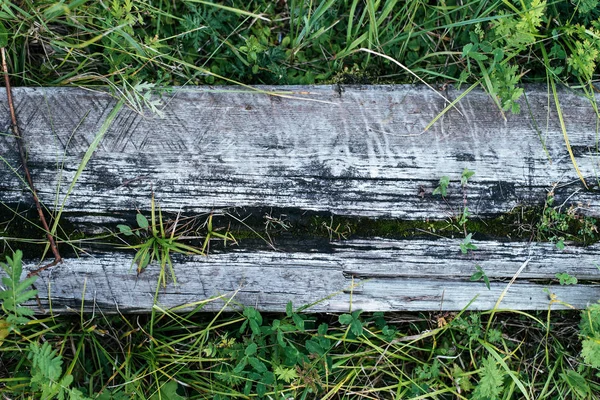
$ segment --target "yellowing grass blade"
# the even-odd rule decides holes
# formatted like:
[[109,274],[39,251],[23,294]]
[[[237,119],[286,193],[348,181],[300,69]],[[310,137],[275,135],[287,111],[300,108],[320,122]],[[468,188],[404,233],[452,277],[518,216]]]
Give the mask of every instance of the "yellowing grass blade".
[[581,172],[579,168],[571,148],[566,128],[561,109],[556,89],[554,78],[551,78],[550,81],[552,89],[554,99],[562,131],[565,143],[572,162],[577,174],[582,182],[586,189],[589,189]]

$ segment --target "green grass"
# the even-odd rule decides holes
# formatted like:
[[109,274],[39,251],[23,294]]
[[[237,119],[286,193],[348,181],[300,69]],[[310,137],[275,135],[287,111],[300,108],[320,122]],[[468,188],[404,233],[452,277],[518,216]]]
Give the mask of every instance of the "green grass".
[[[215,399],[256,398],[293,399],[595,399],[600,394],[600,304],[581,312],[550,312],[525,312],[397,313],[378,314],[306,315],[289,305],[285,314],[262,315],[250,306],[237,312],[202,313],[203,302],[175,310],[154,309],[150,315],[94,315],[33,317],[18,304],[32,297],[12,258],[3,266],[12,278],[2,283],[0,330],[0,393],[5,398],[177,399],[182,398]],[[600,9],[596,0],[497,0],[445,1],[347,0],[227,1],[215,3],[200,0],[44,1],[0,2],[0,22],[6,31],[8,66],[13,86],[105,86],[130,107],[153,107],[147,91],[173,85],[218,84],[361,84],[425,82],[439,88],[451,83],[468,89],[482,86],[505,112],[518,112],[523,82],[548,83],[553,90],[556,111],[561,114],[555,88],[566,85],[583,93],[594,105],[600,48]],[[597,238],[596,221],[580,220],[548,203],[541,212],[541,222],[531,223],[538,239],[555,241]],[[337,240],[362,229],[367,232],[387,230],[396,235],[401,227],[385,222],[337,220],[313,220],[322,235]],[[154,247],[163,267],[170,263],[169,247]],[[94,145],[78,169],[79,174],[93,154]],[[56,221],[52,229],[68,243]],[[157,241],[167,239],[164,232],[151,235]],[[152,228],[164,226],[152,218]],[[10,246],[25,245],[29,237]],[[205,300],[233,303],[234,299]]]
[[[216,4],[194,0],[175,2],[157,0],[84,2],[25,1],[2,3],[0,19],[8,31],[9,68],[17,85],[110,85],[129,92],[139,82],[168,85],[240,82],[247,84],[302,84],[340,82],[417,82],[417,77],[430,82],[455,83],[480,81],[487,90],[499,96],[499,106],[512,110],[519,95],[517,84],[523,81],[545,82],[548,72],[558,81],[589,85],[595,76],[600,42],[600,13],[595,0],[577,1],[443,1],[439,2],[386,0],[270,1],[229,1]],[[385,54],[404,66],[366,52],[362,48]]]
[[[600,302],[581,312],[551,312],[553,300],[549,301],[547,312],[530,313],[514,311],[423,313],[362,313],[358,311],[337,316],[304,314],[288,302],[285,313],[264,315],[252,307],[243,307],[240,312],[225,312],[230,304],[235,306],[235,297],[207,299],[166,311],[155,305],[150,315],[94,315],[33,317],[33,311],[19,305],[35,297],[36,292],[28,289],[36,277],[21,280],[21,253],[17,252],[1,265],[6,273],[0,293],[4,318],[0,319],[0,392],[5,398],[134,399],[233,399],[237,398],[352,399],[595,399],[600,390]],[[210,302],[222,303],[222,312],[210,314],[201,311]]]

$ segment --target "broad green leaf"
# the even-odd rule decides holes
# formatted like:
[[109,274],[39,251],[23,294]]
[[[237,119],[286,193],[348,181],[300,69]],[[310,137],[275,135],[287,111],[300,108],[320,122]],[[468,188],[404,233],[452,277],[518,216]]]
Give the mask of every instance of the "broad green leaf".
[[348,325],[352,322],[353,318],[350,314],[343,314],[338,317],[339,324],[340,323],[344,325]]
[[567,373],[561,373],[560,376],[573,390],[576,393],[577,397],[582,399],[586,397],[590,392],[590,388],[585,378],[574,370],[568,370]]
[[178,386],[176,381],[170,381],[160,386],[160,392],[153,395],[150,399],[153,400],[182,400],[185,398],[181,396],[176,392]]
[[121,233],[127,236],[131,236],[134,235],[134,234],[130,227],[126,225],[120,224],[116,226],[117,227]]
[[258,348],[256,343],[251,343],[245,350],[245,355],[247,356],[251,356],[257,353],[257,348]]
[[356,336],[360,336],[362,334],[363,330],[363,326],[361,321],[357,319],[354,319],[351,324],[350,328],[351,332],[355,334]]
[[439,194],[443,197],[446,197],[447,193],[447,189],[449,184],[449,177],[447,176],[442,176],[440,179],[438,187],[433,191],[433,195],[435,195]]
[[136,220],[139,227],[143,229],[145,229],[149,227],[149,221],[143,214],[139,213],[136,216]]
[[324,355],[325,350],[321,347],[319,343],[314,340],[310,340],[306,341],[305,346],[309,353],[316,354],[320,356]]
[[265,364],[257,358],[253,357],[248,357],[248,363],[258,372],[262,374],[268,370]]
[[463,57],[469,56],[472,51],[473,51],[474,45],[473,43],[467,43],[463,48],[463,54],[462,52]]

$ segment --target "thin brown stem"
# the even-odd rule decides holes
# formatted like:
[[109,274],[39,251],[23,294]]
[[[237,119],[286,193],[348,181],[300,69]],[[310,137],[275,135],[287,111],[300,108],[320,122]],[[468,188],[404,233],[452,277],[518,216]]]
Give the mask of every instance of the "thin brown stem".
[[[16,115],[12,95],[11,88],[6,59],[5,48],[0,48],[1,57],[7,96],[9,109],[11,117],[11,125],[12,131],[16,139],[21,161],[28,184],[32,193],[34,202],[36,206],[42,226],[46,232],[46,236],[50,244],[51,250],[55,258],[55,261],[47,266],[52,266],[57,264],[62,261],[61,257],[44,215],[31,175],[28,168],[26,155],[23,140],[18,127]],[[40,273],[40,270],[35,271]]]

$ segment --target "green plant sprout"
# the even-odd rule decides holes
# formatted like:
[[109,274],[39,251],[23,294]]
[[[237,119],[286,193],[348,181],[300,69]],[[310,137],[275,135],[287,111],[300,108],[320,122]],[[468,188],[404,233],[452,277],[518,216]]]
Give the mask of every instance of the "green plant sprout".
[[336,236],[338,241],[343,239],[347,240],[349,236],[352,232],[350,227],[347,225],[343,227],[341,223],[338,223],[334,228],[334,219],[331,215],[331,221],[328,225],[325,221],[321,224],[327,231],[329,236],[329,240],[332,241],[334,240],[334,236]]
[[469,179],[475,174],[475,171],[470,170],[467,168],[465,168],[462,173],[461,178],[461,186],[466,187],[467,184]]
[[555,277],[559,280],[559,284],[562,285],[574,285],[578,283],[578,279],[574,276],[571,275],[567,273],[556,273]]
[[476,250],[477,248],[472,242],[472,233],[469,233],[463,240],[460,244],[460,249],[463,254],[467,254],[469,250]]
[[480,265],[475,265],[477,271],[470,277],[470,281],[480,281],[482,278],[488,290],[491,290],[489,278],[488,279],[487,275]]
[[223,234],[216,231],[213,228],[212,220],[213,214],[210,214],[206,222],[206,226],[207,232],[202,248],[201,252],[205,255],[207,254],[210,246],[210,241],[213,237],[216,238],[223,239],[225,246],[227,243],[227,241],[231,241],[232,243],[237,244],[235,237],[230,233],[232,232],[227,231]]
[[446,197],[447,195],[447,190],[449,183],[449,177],[447,176],[442,176],[440,179],[439,184],[433,192],[433,196],[438,194],[442,196],[442,197]]
[[[139,229],[134,231],[128,225],[118,225],[117,227],[124,236],[136,236],[139,238],[147,238],[142,243],[135,245],[128,245],[127,248],[137,250],[131,265],[137,264],[137,271],[138,275],[150,264],[155,260],[159,261],[161,268],[159,278],[159,284],[166,288],[167,278],[165,269],[168,266],[172,281],[176,284],[176,279],[171,257],[172,253],[205,255],[206,241],[201,251],[200,249],[181,243],[176,235],[178,219],[168,234],[165,228],[160,207],[158,207],[158,217],[157,219],[156,205],[154,194],[152,194],[151,201],[151,222],[143,214],[139,213],[135,216]],[[207,239],[209,241],[212,227],[210,223],[209,232]]]
[[575,208],[571,207],[565,212],[561,211],[562,206],[554,206],[554,192],[550,191],[546,199],[541,219],[536,225],[536,235],[539,240],[547,240],[555,244],[557,250],[564,250],[565,246],[565,240],[580,240],[585,243],[588,240],[594,241],[598,236],[597,222],[594,218],[578,215]]

